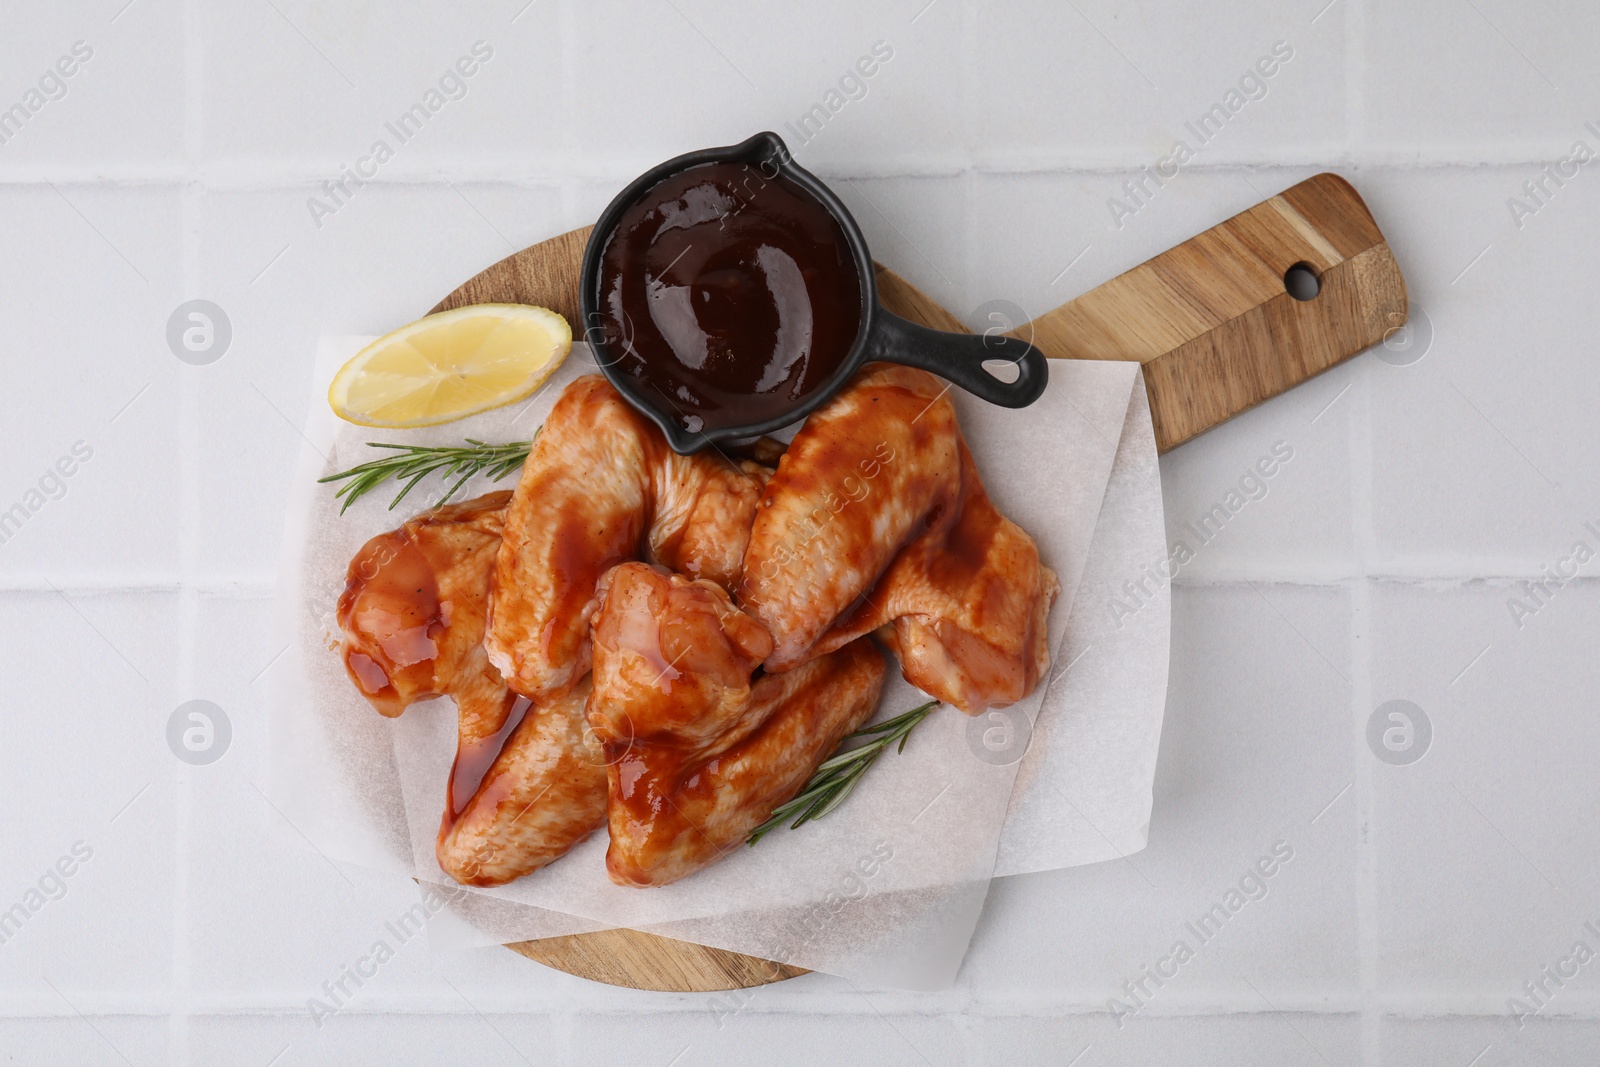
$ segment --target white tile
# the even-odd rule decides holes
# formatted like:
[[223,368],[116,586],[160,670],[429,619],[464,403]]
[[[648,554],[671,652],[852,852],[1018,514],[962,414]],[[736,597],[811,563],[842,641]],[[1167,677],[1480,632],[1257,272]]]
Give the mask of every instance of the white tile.
[[1382,1063],[1421,1067],[1455,1067],[1475,1061],[1474,1067],[1507,1067],[1511,1065],[1580,1063],[1591,1057],[1600,1040],[1600,1023],[1590,1020],[1535,1018],[1517,1028],[1509,1015],[1488,1017],[1458,1016],[1447,1018],[1385,1018],[1381,1028]]
[[[353,10],[341,15],[329,9],[314,23],[305,3],[287,3],[243,9],[206,8],[200,12],[205,66],[205,115],[203,143],[207,155],[288,156],[336,159],[367,148],[379,116],[388,114],[368,78],[365,63],[358,70],[350,41],[362,19]],[[366,96],[358,87],[357,77],[369,84]]]
[[964,178],[828,179],[861,228],[875,260],[888,267],[961,318],[965,304],[973,303],[967,265],[969,241],[966,233]]
[[[1108,173],[1043,173],[1022,175],[978,173],[969,178],[967,216],[970,229],[972,298],[978,302],[1008,300],[1031,319],[1059,306],[1109,278],[1193,234],[1180,231],[1181,223],[1166,219],[1120,233],[1111,229],[1105,201],[1116,192],[1117,181]],[[971,329],[987,328],[997,323],[970,317],[975,307],[950,308]],[[1135,236],[1144,236],[1145,244],[1132,243]],[[1153,200],[1150,218],[1158,211]]]
[[[1105,1004],[1111,996],[1130,998],[1122,983],[1140,980],[1146,965],[1177,974],[1159,988],[1146,979],[1145,1000],[1159,1006],[1251,995],[1250,982],[1274,1000],[1351,993],[1357,984],[1354,804],[1349,791],[1329,806],[1354,776],[1348,690],[1350,610],[1343,590],[1265,585],[1250,587],[1179,587],[1174,598],[1174,637],[1169,695],[1148,848],[1121,861],[996,881],[962,972],[962,986],[986,995],[1066,997],[1072,1003]],[[1205,941],[1188,927],[1248,876],[1251,895],[1217,931],[1207,926]],[[1250,874],[1252,866],[1278,843],[1293,856],[1265,878]],[[1184,940],[1193,959],[1159,963]]]
[[1411,290],[1414,315],[1430,321],[1433,341],[1420,361],[1401,367],[1370,359],[1372,530],[1380,560],[1413,561],[1437,556],[1511,561],[1533,571],[1600,510],[1600,482],[1582,458],[1589,445],[1584,435],[1600,393],[1600,376],[1572,353],[1585,349],[1598,321],[1588,302],[1574,299],[1571,278],[1583,276],[1591,259],[1582,238],[1600,217],[1600,182],[1571,184],[1518,231],[1503,204],[1536,169],[1492,168],[1483,171],[1411,174],[1380,171],[1362,177],[1371,203],[1383,204],[1382,222]]
[[[1297,10],[1256,0],[1219,11],[1172,3],[1134,6],[1103,0],[1065,9],[1044,3],[1012,6],[1008,13],[977,8],[971,18],[977,50],[969,66],[968,126],[979,161],[993,167],[1038,165],[1041,160],[1092,165],[1113,160],[1154,164],[1182,140],[1204,162],[1333,153],[1344,134],[1345,49],[1337,17],[1313,24]],[[1227,109],[1227,122],[1214,121],[1203,139],[1187,128],[1218,104]]]
[[0,831],[0,910],[24,906],[0,956],[0,987],[10,994],[48,992],[43,975],[71,998],[112,990],[160,991],[169,982],[174,856],[172,832],[178,764],[166,746],[165,729],[175,700],[175,597],[154,594],[61,596],[48,592],[0,596],[0,675],[7,679],[8,741],[0,752],[0,773],[7,783],[11,810]]
[[572,69],[594,73],[580,80],[569,106],[581,171],[628,177],[680,152],[741,141],[787,115],[791,107],[775,108],[763,88],[768,51],[782,48],[779,40],[751,41],[736,17],[725,19],[703,2],[641,7],[614,2],[585,5],[573,25]]
[[[836,1],[803,9],[736,11],[697,1],[646,9],[614,3],[585,5],[574,25],[574,69],[597,73],[580,80],[569,104],[581,173],[631,176],[664,159],[694,149],[737,142],[768,128],[782,136],[803,164],[823,170],[842,167],[853,175],[937,160],[948,169],[962,161],[961,5],[940,3],[912,23],[923,4],[898,4],[895,10],[870,10]],[[801,121],[820,106],[828,117]],[[618,61],[626,54],[626,77]]]
[[91,1019],[81,1018],[58,1000],[56,1008],[69,1013],[63,1018],[7,1018],[0,1040],[0,1049],[13,1062],[38,1063],[65,1063],[125,1067],[130,1063],[142,1067],[171,1061],[167,1018],[157,1016],[97,1015]]
[[[342,165],[382,179],[445,165],[465,154],[479,161],[547,159],[563,150],[561,93],[562,47],[554,5],[538,5],[518,16],[519,5],[477,3],[430,11],[389,4],[337,9],[295,0],[251,9],[208,9],[200,13],[205,43],[205,150],[209,160],[327,165],[327,179],[337,179]],[[381,140],[393,157],[356,166]],[[423,120],[400,126],[398,118],[420,103],[428,112]]]
[[1188,1017],[1151,1017],[1129,1021],[1119,1030],[1105,1015],[1079,1015],[1062,1018],[981,1018],[971,1020],[972,1039],[978,1051],[972,1062],[992,1067],[1016,1065],[1064,1065],[1074,1060],[1081,1065],[1178,1063],[1208,1067],[1229,1067],[1241,1063],[1287,1065],[1357,1064],[1360,1060],[1359,1020],[1352,1016],[1273,1012],[1263,1004],[1247,1013]]
[[289,1015],[252,1015],[200,1017],[189,1021],[191,1063],[273,1063],[275,1067],[357,1062],[374,1062],[418,1065],[466,1062],[504,1067],[553,1062],[550,1020],[537,1016],[479,1016],[456,1001],[446,1007],[458,1013],[385,1015],[348,1012],[323,1019],[319,1028],[305,1012]]
[[[1372,701],[1408,700],[1421,708],[1431,724],[1431,745],[1418,763],[1374,766],[1373,842],[1377,852],[1377,977],[1385,990],[1441,995],[1480,995],[1499,1005],[1584,937],[1584,923],[1600,919],[1592,903],[1600,878],[1592,811],[1596,800],[1588,755],[1600,741],[1587,703],[1598,681],[1591,644],[1600,618],[1600,595],[1585,582],[1566,587],[1518,631],[1506,605],[1515,588],[1473,582],[1460,588],[1431,589],[1382,583],[1372,591]],[[1574,986],[1594,991],[1593,976],[1582,976]]]
[[1074,1014],[1055,1017],[989,1017],[972,1014],[963,1021],[969,1032],[968,1040],[977,1051],[970,1062],[988,1067],[1010,1067],[1014,1065],[1070,1064],[1076,1055],[1081,1065],[1102,1062],[1095,1051],[1097,1046],[1103,1050],[1129,1031],[1115,1032],[1103,1014]]
[[1169,551],[1182,580],[1202,580],[1268,567],[1275,573],[1347,573],[1355,567],[1356,549],[1350,419],[1366,389],[1367,372],[1362,362],[1348,362],[1281,397],[1246,412],[1161,457],[1163,501]]
[[1106,1053],[1099,1063],[1135,1065],[1168,1062],[1220,1067],[1241,1063],[1256,1063],[1307,1067],[1361,1063],[1360,1021],[1355,1016],[1273,1012],[1262,1007],[1257,1013],[1138,1020],[1098,1042],[1092,1055]]
[[1590,114],[1583,108],[1595,85],[1586,45],[1596,34],[1596,11],[1584,5],[1547,0],[1530,4],[1496,0],[1483,0],[1466,6],[1437,2],[1408,5],[1364,5],[1362,92],[1367,144],[1396,153],[1434,153],[1457,159],[1476,159],[1520,152],[1523,158],[1545,159],[1568,146]]
[[33,112],[17,131],[10,123],[1,131],[7,138],[0,146],[0,174],[11,165],[108,167],[123,164],[175,164],[183,149],[185,60],[183,54],[182,6],[158,4],[96,4],[76,2],[20,8],[10,12],[6,34],[0,40],[0,68],[8,71],[0,111],[20,103]]
[[863,995],[852,1012],[823,1015],[776,1013],[740,1009],[738,996],[704,998],[708,1010],[652,1016],[646,1026],[628,1014],[580,1015],[573,1022],[571,1063],[588,1065],[624,1062],[667,1063],[678,1057],[680,1063],[747,1064],[754,1058],[776,1065],[805,1065],[832,1061],[916,1065],[962,1063],[967,1059],[961,1034],[953,1020],[936,1016],[882,1013],[874,1008],[870,996]]
[[7,404],[8,445],[0,459],[0,512],[21,504],[27,517],[0,528],[0,575],[38,583],[76,577],[170,576],[177,563],[177,483],[183,460],[177,427],[179,382],[188,368],[168,350],[165,324],[180,300],[180,201],[175,191],[157,188],[106,188],[69,184],[7,187],[0,205],[8,236],[8,254],[0,268],[0,316],[5,322],[6,357],[0,377]]
[[760,57],[753,77],[760,86],[761,122],[784,138],[800,163],[822,172],[858,174],[960,168],[969,158],[964,129],[973,55],[964,30],[971,12],[961,4],[915,1],[881,9],[839,3],[795,9],[775,25],[767,12],[742,18],[748,52]]

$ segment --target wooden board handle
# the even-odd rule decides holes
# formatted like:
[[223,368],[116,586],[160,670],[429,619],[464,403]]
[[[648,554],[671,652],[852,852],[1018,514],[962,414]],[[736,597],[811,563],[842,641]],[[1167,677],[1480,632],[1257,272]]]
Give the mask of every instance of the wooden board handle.
[[[1013,331],[1055,358],[1139,360],[1143,366],[1159,450],[1165,451],[1364,350],[1404,324],[1409,310],[1403,277],[1366,205],[1351,184],[1332,172],[1303,181]],[[1298,300],[1286,290],[1285,274],[1299,263],[1308,266],[1319,281],[1317,296]]]

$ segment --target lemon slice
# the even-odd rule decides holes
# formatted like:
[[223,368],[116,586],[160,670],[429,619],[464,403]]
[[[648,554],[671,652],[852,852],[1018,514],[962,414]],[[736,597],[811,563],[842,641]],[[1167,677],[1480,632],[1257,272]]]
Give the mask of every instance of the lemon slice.
[[389,428],[413,428],[441,424],[521,400],[541,386],[569,354],[572,338],[570,326],[562,316],[540,306],[482,303],[431,315],[389,334],[367,346],[340,369],[329,386],[328,401],[338,417],[359,425]]

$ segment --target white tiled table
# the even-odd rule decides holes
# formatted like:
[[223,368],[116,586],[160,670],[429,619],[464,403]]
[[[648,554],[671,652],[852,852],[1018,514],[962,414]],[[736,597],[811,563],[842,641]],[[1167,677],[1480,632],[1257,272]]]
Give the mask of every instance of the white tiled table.
[[[1597,791],[1600,597],[1585,573],[1518,626],[1506,601],[1600,522],[1594,414],[1600,404],[1594,253],[1600,182],[1585,166],[1518,227],[1507,201],[1580,140],[1600,152],[1600,8],[1573,0],[1235,1],[1218,13],[1175,1],[982,4],[952,0],[793,6],[502,0],[421,13],[398,4],[257,0],[87,0],[8,8],[0,41],[0,109],[17,102],[81,40],[93,53],[0,148],[0,511],[20,502],[77,442],[90,451],[0,546],[1,749],[0,910],[18,902],[80,840],[93,854],[0,947],[0,1052],[30,1063],[1036,1063],[1579,1064],[1600,1050],[1599,962],[1584,966],[1519,1030],[1506,1005],[1600,923]],[[956,989],[931,995],[864,989],[818,974],[757,991],[736,1014],[707,998],[614,990],[542,969],[500,949],[441,956],[411,943],[321,1029],[305,1003],[415,898],[410,884],[276,843],[261,796],[262,704],[279,533],[317,335],[387,331],[505,252],[589,221],[623,181],[668,155],[796,122],[879,40],[894,55],[797,155],[840,190],[881,258],[962,315],[999,296],[1038,313],[1321,168],[1355,181],[1385,232],[1432,331],[1409,366],[1363,355],[1166,457],[1162,471],[1173,536],[1280,440],[1295,459],[1182,573],[1175,592],[1172,681],[1149,849],[1122,862],[997,883]],[[1118,1028],[1106,1004],[1279,839],[1295,858],[1134,1017]],[[1118,229],[1106,202],[1281,40],[1295,53],[1187,169]],[[365,188],[316,226],[306,203],[481,39],[493,56]],[[230,751],[205,768],[180,764],[164,741],[167,716],[191,697],[216,701],[234,724]],[[1409,767],[1379,762],[1365,742],[1369,714],[1396,697],[1423,707],[1434,728],[1430,752]],[[180,363],[164,340],[171,310],[198,296],[226,309],[232,346],[208,367]]]

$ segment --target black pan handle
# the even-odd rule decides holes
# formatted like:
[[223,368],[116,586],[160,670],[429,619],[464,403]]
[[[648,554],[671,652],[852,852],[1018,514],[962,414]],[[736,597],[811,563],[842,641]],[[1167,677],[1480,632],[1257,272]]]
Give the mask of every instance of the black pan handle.
[[[880,306],[876,307],[870,335],[867,340],[865,360],[895,363],[927,370],[946,379],[987,402],[1014,409],[1028,406],[1041,396],[1048,382],[1047,358],[1039,349],[1019,339],[996,334],[974,335],[933,330],[890,313]],[[1014,364],[1018,373],[1015,381],[1004,381],[983,367],[986,361],[1003,361]]]

